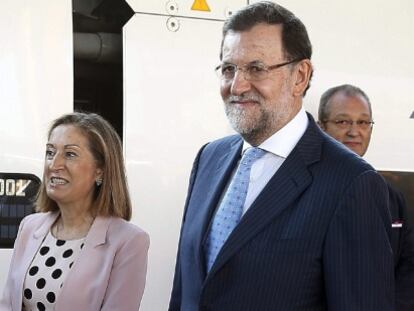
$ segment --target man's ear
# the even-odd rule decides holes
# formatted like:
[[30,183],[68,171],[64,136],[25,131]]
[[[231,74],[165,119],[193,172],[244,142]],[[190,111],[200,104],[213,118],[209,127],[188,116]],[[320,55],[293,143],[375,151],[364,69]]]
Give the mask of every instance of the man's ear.
[[309,82],[313,68],[311,63],[309,59],[305,59],[301,61],[295,66],[295,83],[293,91],[293,95],[296,97],[302,97],[309,83]]

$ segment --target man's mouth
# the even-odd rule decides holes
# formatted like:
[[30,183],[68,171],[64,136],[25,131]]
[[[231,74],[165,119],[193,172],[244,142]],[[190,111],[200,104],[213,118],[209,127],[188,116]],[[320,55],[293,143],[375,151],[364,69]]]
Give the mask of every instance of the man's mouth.
[[255,100],[234,100],[229,102],[231,106],[232,105],[241,106],[241,107],[246,106],[256,105],[260,103],[259,102]]

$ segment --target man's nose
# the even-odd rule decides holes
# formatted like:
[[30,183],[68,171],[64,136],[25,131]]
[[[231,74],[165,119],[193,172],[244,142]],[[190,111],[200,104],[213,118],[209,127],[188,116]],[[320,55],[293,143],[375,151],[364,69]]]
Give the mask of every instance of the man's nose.
[[357,123],[355,122],[353,122],[349,127],[347,131],[347,134],[350,136],[354,136],[352,137],[360,135],[360,130]]
[[234,77],[231,83],[231,94],[239,96],[247,92],[251,89],[251,82],[247,80],[246,80],[244,71],[239,69],[235,73]]

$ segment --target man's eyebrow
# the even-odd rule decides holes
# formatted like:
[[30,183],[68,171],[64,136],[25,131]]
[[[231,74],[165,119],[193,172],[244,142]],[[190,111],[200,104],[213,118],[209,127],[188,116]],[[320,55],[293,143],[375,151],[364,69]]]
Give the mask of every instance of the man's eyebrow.
[[[243,64],[246,65],[262,64],[264,64],[263,61],[259,60],[255,60],[251,61]],[[227,61],[223,60],[222,63],[223,64],[227,64],[236,65],[233,62],[229,61]]]
[[[351,116],[345,113],[341,113],[336,115],[333,117],[338,118],[342,117],[351,118]],[[364,113],[360,115],[359,118],[362,117],[366,117],[371,118],[369,114],[365,113]]]
[[342,113],[334,115],[335,118],[346,117],[346,118],[350,118],[351,117],[347,114],[345,113]]
[[263,61],[259,60],[254,60],[252,61],[251,61],[247,64],[263,64]]

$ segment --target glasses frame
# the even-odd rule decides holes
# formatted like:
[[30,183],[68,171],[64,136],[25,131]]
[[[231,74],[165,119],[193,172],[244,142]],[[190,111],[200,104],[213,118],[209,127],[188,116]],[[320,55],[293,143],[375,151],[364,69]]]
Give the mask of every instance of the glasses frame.
[[222,68],[223,64],[218,65],[215,69],[215,71],[220,79],[227,81],[231,81],[233,80],[235,76],[237,71],[240,70],[243,72],[243,76],[246,81],[261,81],[266,79],[270,71],[274,70],[287,65],[304,60],[299,58],[295,59],[281,63],[273,65],[268,66],[264,64],[263,69],[266,73],[266,77],[265,77],[261,79],[252,79],[250,74],[247,72],[249,64],[250,66],[254,64],[254,62],[246,64],[242,66],[238,66],[234,64],[227,64],[229,65],[233,65],[235,68],[234,75],[231,79],[224,78],[224,76],[220,70],[218,69]]
[[[358,127],[357,128],[364,130],[372,129],[375,123],[373,120],[369,121],[361,120],[353,121],[355,120],[338,119],[335,119],[331,120],[324,120],[323,123],[331,123],[338,127],[338,128],[347,129],[351,128],[354,124]],[[366,124],[364,123],[368,123],[366,129],[363,125],[361,128],[361,124]],[[341,122],[345,122],[345,124],[341,124]]]

